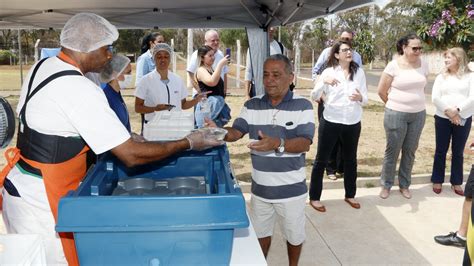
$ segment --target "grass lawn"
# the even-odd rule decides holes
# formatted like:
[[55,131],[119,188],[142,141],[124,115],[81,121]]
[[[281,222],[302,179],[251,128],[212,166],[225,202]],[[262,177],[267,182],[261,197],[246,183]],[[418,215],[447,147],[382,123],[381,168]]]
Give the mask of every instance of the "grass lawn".
[[[383,115],[384,108],[382,104],[374,102],[370,102],[368,106],[364,107],[364,111],[362,121],[362,130],[359,142],[358,157],[358,177],[376,177],[380,175],[385,147],[385,133],[383,127]],[[435,146],[434,127],[434,118],[431,116],[427,116],[426,123],[420,140],[415,163],[413,170],[413,174],[431,173]],[[235,171],[239,180],[248,182],[250,180],[251,166],[249,150],[246,146],[249,141],[247,135],[244,138],[236,142],[228,144],[231,156],[231,160]],[[19,80],[18,67],[10,67],[0,66],[0,90],[19,90]],[[226,99],[232,110],[232,117],[234,118],[238,116],[241,107],[245,101],[244,92],[242,88],[230,88],[230,95]],[[140,132],[140,116],[134,112],[134,103],[133,90],[128,90],[124,92],[131,119],[133,132]],[[307,177],[309,178],[312,164],[316,154],[317,133],[310,150],[306,155]],[[308,95],[311,84],[306,82],[298,84],[303,88],[297,88],[296,93],[303,95]],[[473,161],[473,156],[465,153],[464,171],[468,171]],[[18,96],[11,96],[6,99],[16,108],[18,100]],[[0,164],[5,164],[5,159],[0,155]],[[182,77],[186,77],[183,70],[179,70],[178,72]],[[447,168],[449,173],[450,162],[449,164],[450,154],[448,154],[448,159]],[[182,69],[185,67],[181,63],[177,68]],[[24,71],[25,77],[28,71]],[[10,146],[14,145],[15,139]],[[317,108],[316,103],[313,107]]]

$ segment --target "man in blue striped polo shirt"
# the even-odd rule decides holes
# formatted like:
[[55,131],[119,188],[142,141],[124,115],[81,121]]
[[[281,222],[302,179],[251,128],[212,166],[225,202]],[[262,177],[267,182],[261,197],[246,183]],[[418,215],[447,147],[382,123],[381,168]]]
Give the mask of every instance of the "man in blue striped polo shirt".
[[307,194],[305,163],[305,152],[309,151],[315,131],[315,126],[313,108],[311,102],[304,98],[296,95],[289,91],[289,87],[293,80],[292,66],[288,58],[280,53],[269,57],[264,64],[264,80],[265,94],[254,97],[245,103],[240,115],[234,122],[232,127],[227,127],[228,132],[224,140],[231,142],[238,140],[248,133],[251,142],[247,145],[250,149],[253,169],[252,174],[252,192],[250,216],[263,252],[266,258],[270,246],[276,217],[282,220],[283,233],[287,241],[288,253],[290,265],[297,265],[303,243],[305,239],[305,206]]

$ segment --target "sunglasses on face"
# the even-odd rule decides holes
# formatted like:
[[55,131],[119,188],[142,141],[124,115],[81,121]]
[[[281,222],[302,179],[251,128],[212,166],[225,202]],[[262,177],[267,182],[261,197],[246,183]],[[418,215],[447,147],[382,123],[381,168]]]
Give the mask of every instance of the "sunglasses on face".
[[345,49],[340,49],[340,52],[345,53],[346,53],[350,51],[352,52],[352,48],[343,48]]
[[423,48],[424,47],[411,47],[411,48],[413,52],[417,52],[420,51],[421,52]]

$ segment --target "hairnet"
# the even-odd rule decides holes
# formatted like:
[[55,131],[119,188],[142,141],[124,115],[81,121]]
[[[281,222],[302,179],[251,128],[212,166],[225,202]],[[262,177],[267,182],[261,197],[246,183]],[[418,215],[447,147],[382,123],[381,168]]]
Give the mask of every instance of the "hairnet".
[[100,81],[106,83],[110,82],[111,80],[115,79],[123,72],[130,62],[129,58],[123,55],[114,55],[110,61],[106,64],[100,74]]
[[152,51],[153,57],[154,58],[156,54],[160,51],[164,51],[168,52],[171,57],[172,53],[172,49],[168,44],[164,43],[159,43],[154,46]]
[[70,18],[66,23],[60,35],[60,44],[64,47],[79,52],[88,53],[106,45],[111,45],[118,37],[119,33],[115,26],[102,17],[92,13],[79,13]]

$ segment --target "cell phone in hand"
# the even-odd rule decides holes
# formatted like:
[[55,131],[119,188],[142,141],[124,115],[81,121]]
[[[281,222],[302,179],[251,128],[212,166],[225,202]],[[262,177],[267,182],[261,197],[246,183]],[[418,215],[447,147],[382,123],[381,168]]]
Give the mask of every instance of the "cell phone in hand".
[[230,58],[231,54],[231,48],[226,48],[226,50],[225,54]]
[[167,104],[166,105],[167,109],[170,110],[175,107],[175,105]]

